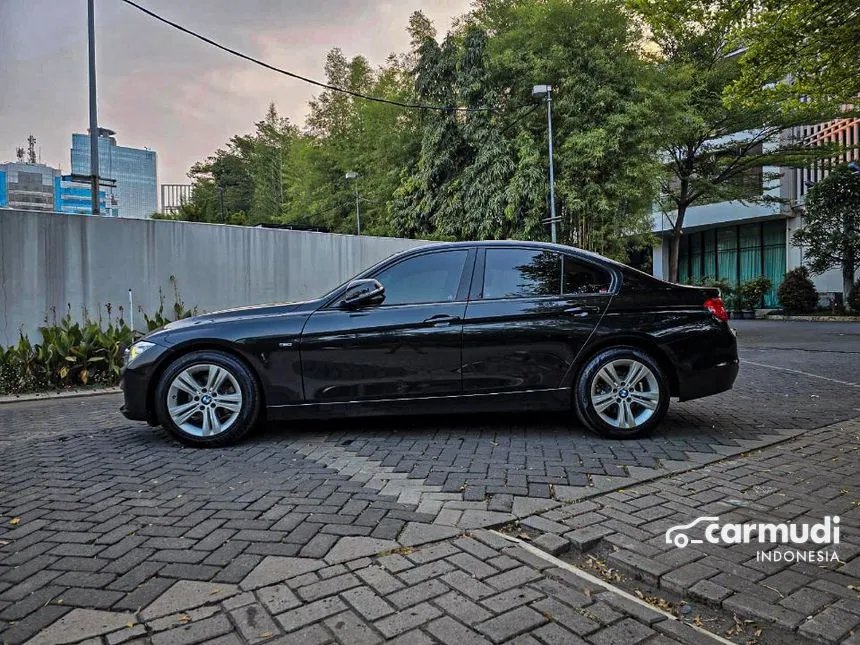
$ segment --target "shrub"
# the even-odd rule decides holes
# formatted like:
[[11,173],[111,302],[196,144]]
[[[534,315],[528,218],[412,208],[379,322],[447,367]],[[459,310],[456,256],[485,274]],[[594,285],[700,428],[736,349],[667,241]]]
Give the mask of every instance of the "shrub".
[[[27,336],[21,333],[17,344],[6,348],[0,347],[0,394],[10,394],[54,388],[60,389],[82,385],[115,385],[118,381],[124,358],[124,350],[134,342],[135,334],[122,318],[122,306],[115,321],[111,315],[111,305],[107,304],[108,322],[104,325],[99,311],[99,320],[93,322],[85,313],[83,322],[72,321],[70,309],[58,322],[55,315],[40,330],[41,342],[33,345]],[[144,314],[149,331],[172,320],[164,314],[164,299],[153,318]],[[173,320],[194,315],[197,309],[187,310],[175,291],[176,299],[173,308]]]
[[779,300],[786,312],[798,314],[813,312],[818,304],[818,294],[809,276],[809,270],[805,267],[800,267],[786,273],[784,279],[777,292]]
[[742,310],[747,311],[754,309],[761,300],[764,295],[772,288],[772,281],[763,275],[742,283],[739,287],[737,296],[739,303],[738,303]]
[[164,314],[165,306],[165,296],[160,286],[159,289],[159,307],[151,318],[140,306],[138,310],[142,313],[146,323],[147,331],[151,332],[164,326],[173,320],[177,320],[197,315],[198,311],[197,307],[190,309],[186,309],[185,304],[180,295],[177,281],[174,275],[170,275],[169,280],[174,291],[173,318],[168,317]]

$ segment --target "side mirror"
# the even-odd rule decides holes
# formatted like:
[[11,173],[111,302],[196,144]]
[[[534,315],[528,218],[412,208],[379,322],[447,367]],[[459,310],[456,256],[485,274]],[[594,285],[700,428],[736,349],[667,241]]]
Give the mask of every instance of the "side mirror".
[[380,304],[384,299],[384,287],[380,282],[374,279],[361,279],[352,281],[348,286],[340,303],[340,308],[353,309],[364,306]]

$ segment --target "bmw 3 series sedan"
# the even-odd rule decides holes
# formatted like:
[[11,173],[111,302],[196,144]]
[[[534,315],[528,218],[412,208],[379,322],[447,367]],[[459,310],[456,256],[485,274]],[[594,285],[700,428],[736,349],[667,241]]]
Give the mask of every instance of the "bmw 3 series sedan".
[[260,420],[284,420],[366,415],[561,409],[598,434],[615,438],[641,437],[654,429],[665,416],[671,396],[686,401],[731,389],[739,370],[736,339],[717,289],[670,284],[598,255],[565,246],[533,242],[498,241],[430,244],[389,257],[318,299],[221,311],[173,322],[139,340],[128,350],[122,381],[125,417],[165,427],[182,442],[198,446],[220,446],[236,442]]

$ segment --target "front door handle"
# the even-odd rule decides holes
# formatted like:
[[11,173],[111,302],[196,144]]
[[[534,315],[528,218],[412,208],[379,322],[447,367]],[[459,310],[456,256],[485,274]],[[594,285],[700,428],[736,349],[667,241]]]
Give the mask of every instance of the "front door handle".
[[595,306],[579,306],[565,309],[564,313],[572,315],[576,317],[586,317],[586,316],[599,313],[600,308]]
[[436,314],[424,320],[424,324],[435,324],[433,325],[451,324],[456,323],[461,321],[461,317],[447,314]]

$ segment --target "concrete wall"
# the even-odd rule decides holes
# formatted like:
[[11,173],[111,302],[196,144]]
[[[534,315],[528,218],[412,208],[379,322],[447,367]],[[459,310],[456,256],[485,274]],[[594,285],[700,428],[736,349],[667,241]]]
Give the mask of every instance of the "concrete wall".
[[[69,303],[74,317],[80,318],[84,306],[93,318],[106,303],[128,307],[128,290],[133,289],[135,311],[140,306],[151,315],[157,308],[159,286],[164,291],[167,308],[173,305],[173,288],[169,276],[174,276],[185,305],[207,311],[250,304],[296,300],[319,295],[386,256],[426,242],[410,240],[153,220],[118,219],[17,211],[0,209],[0,346],[17,342],[19,327],[34,340],[38,338],[38,329],[53,306],[63,316]],[[143,315],[135,313],[136,327],[143,326]]]

